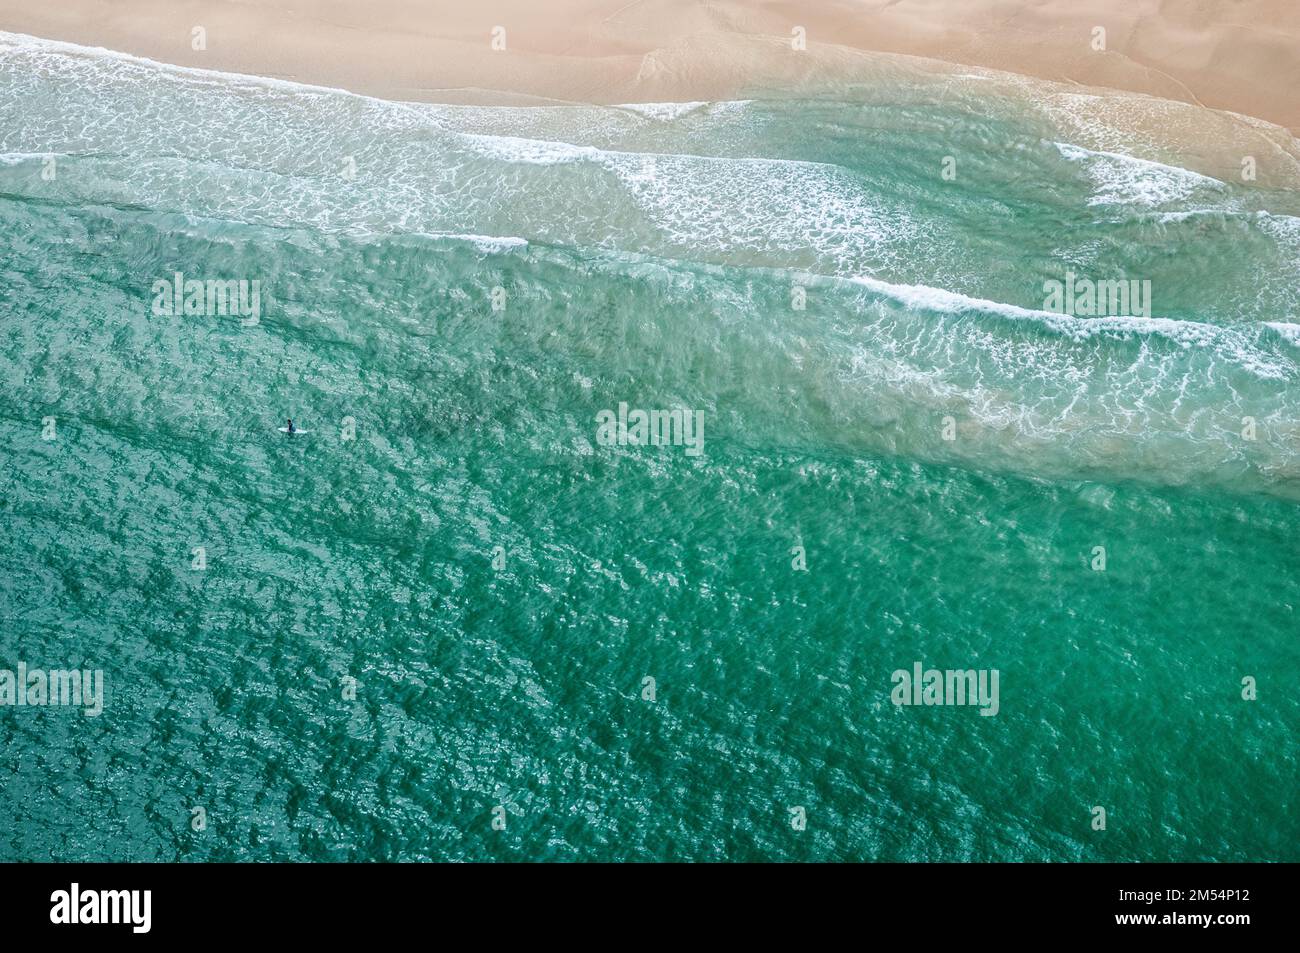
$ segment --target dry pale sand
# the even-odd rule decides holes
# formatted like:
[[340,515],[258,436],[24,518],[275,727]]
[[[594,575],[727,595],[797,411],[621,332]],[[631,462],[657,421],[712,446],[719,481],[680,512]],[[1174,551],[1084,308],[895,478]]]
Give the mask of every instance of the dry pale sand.
[[[811,60],[832,47],[911,54],[1070,82],[1139,92],[1247,114],[1300,131],[1300,1],[1287,0],[735,0],[477,0],[473,3],[415,0],[65,0],[40,5],[25,0],[0,0],[0,29],[114,49],[173,63],[287,78],[391,98],[433,101],[492,101],[491,90],[504,102],[539,97],[592,102],[717,99],[790,76],[793,30],[803,27]],[[762,47],[763,55],[732,56],[735,40],[757,36],[781,38]],[[206,50],[192,49],[192,29],[206,29]],[[1105,50],[1093,49],[1095,27],[1106,28]],[[493,49],[493,30],[504,28],[504,50]]]

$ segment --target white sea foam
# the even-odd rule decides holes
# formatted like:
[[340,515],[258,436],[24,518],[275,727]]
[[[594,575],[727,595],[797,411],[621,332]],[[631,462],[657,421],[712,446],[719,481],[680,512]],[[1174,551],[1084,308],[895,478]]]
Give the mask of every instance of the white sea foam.
[[585,161],[594,162],[604,161],[611,153],[592,146],[576,145],[561,141],[508,136],[461,133],[460,139],[482,157],[503,162],[539,165],[552,165]]
[[680,118],[709,105],[709,103],[702,101],[685,102],[631,103],[617,105],[615,108],[633,111],[647,118],[660,121],[669,121]]
[[41,161],[51,156],[60,157],[64,154],[58,153],[9,152],[4,153],[0,153],[0,164],[13,166],[32,161]]
[[498,253],[515,248],[527,247],[529,243],[527,239],[515,236],[493,236],[473,234],[442,232],[415,232],[418,236],[426,238],[443,240],[458,241],[469,243],[488,253]]
[[[865,276],[854,276],[851,281],[909,308],[952,315],[983,313],[1018,320],[1032,320],[1073,339],[1082,340],[1098,335],[1123,336],[1154,334],[1166,337],[1182,346],[1211,348],[1253,373],[1269,379],[1289,379],[1297,369],[1291,362],[1256,345],[1257,332],[1249,327],[1229,327],[1162,317],[1122,316],[1087,318],[1035,309],[970,296],[930,286],[896,284]],[[1278,325],[1270,324],[1273,329],[1283,333]]]
[[779,158],[712,156],[608,150],[551,140],[463,133],[457,138],[478,157],[510,164],[546,166],[589,163],[614,175],[641,211],[668,242],[708,255],[746,251],[761,254],[814,252],[822,256],[831,270],[847,272],[882,263],[890,254],[891,244],[920,235],[920,227],[904,205],[873,193],[866,182],[837,165]]
[[1122,154],[1088,149],[1068,143],[1053,142],[1063,158],[1083,164],[1096,189],[1089,200],[1088,205],[1139,205],[1153,207],[1186,200],[1199,190],[1226,194],[1225,183],[1192,171]]
[[1274,214],[1261,211],[1254,214],[1256,221],[1260,228],[1276,239],[1284,242],[1300,252],[1300,217],[1281,214]]
[[1300,348],[1300,324],[1284,322],[1265,322],[1265,325],[1275,331],[1285,340],[1290,344]]

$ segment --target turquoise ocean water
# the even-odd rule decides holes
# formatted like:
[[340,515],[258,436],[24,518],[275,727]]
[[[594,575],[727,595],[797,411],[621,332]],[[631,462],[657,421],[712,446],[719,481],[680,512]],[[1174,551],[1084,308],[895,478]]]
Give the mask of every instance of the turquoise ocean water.
[[[1051,111],[968,86],[898,83],[724,102],[620,107],[465,107],[398,104],[325,90],[182,70],[0,33],[0,667],[102,668],[108,697],[97,718],[71,708],[0,707],[0,858],[55,860],[1300,860],[1296,731],[1300,716],[1300,193],[1253,183],[1226,182],[1067,134]],[[894,706],[891,672],[926,667],[999,670],[1000,709]],[[1150,281],[1152,316],[1071,316],[1045,312],[1043,283],[1069,274]],[[704,452],[598,441],[596,414],[623,404],[702,413]],[[259,317],[155,313],[154,282],[184,278],[260,282]],[[307,436],[276,433],[290,415]]]

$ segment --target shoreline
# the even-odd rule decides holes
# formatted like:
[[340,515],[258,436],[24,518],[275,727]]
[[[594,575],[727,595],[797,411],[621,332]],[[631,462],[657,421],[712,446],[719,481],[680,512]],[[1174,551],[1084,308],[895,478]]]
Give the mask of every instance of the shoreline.
[[[835,59],[856,53],[901,54],[1072,85],[1142,94],[1243,115],[1300,132],[1300,100],[1284,92],[1300,87],[1300,7],[1285,0],[1065,0],[873,0],[869,3],[826,0],[813,7],[788,0],[697,2],[689,0],[561,0],[542,9],[521,0],[490,0],[472,10],[408,0],[269,0],[253,5],[223,0],[65,0],[41,9],[12,0],[0,0],[0,30],[121,52],[170,64],[280,79],[400,101],[501,105],[558,102],[602,104],[730,99],[740,91],[817,67],[793,61]],[[1097,27],[1106,29],[1105,50],[1095,50]],[[202,26],[204,49],[195,49],[194,30]],[[806,50],[794,51],[796,31],[802,31]]]
[[[1223,181],[1239,179],[1243,157],[1257,159],[1254,183],[1266,188],[1300,189],[1300,143],[1287,128],[1247,115],[1123,90],[1064,84],[1040,78],[911,55],[822,46],[799,56],[783,55],[785,42],[771,37],[710,35],[689,38],[676,48],[659,50],[642,61],[637,85],[613,92],[601,106],[667,105],[759,99],[846,98],[864,103],[895,101],[898,95],[938,102],[978,85],[978,97],[992,116],[1009,104],[1034,114],[1066,142],[1100,152],[1115,152],[1186,169]],[[177,63],[118,49],[9,31],[0,23],[0,34],[15,44],[67,55],[103,56],[153,68],[244,83],[358,97],[387,103],[456,107],[587,107],[592,102],[489,89],[462,87],[425,100],[402,99],[303,78],[228,69],[208,63]],[[699,96],[706,87],[718,91],[715,96],[681,99],[681,76],[695,83],[691,91]],[[726,83],[740,65],[749,85]],[[716,69],[710,60],[722,60],[723,70]]]

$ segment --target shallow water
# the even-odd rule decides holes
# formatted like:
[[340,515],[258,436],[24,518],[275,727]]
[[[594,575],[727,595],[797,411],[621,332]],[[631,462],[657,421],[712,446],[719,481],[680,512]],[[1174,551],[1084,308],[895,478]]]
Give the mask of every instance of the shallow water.
[[[0,742],[13,771],[0,796],[0,855],[7,859],[872,859],[1296,860],[1299,581],[1295,531],[1300,483],[1300,199],[1294,191],[1230,182],[1074,141],[1040,112],[953,88],[677,106],[500,108],[413,105],[173,69],[0,34],[0,431],[3,435],[0,666],[103,668],[108,697],[98,718],[72,710],[0,708]],[[892,705],[890,674],[914,663],[1000,671],[1000,711]],[[600,444],[596,415],[620,404],[701,412],[705,450]],[[1151,316],[1048,314],[1043,283],[1067,274],[1150,281]],[[156,314],[154,283],[187,278],[260,282],[259,316]],[[289,440],[274,430],[289,416],[313,433]],[[807,830],[792,830],[790,806],[807,808]],[[1243,677],[1258,679],[1259,700],[1242,700]]]

